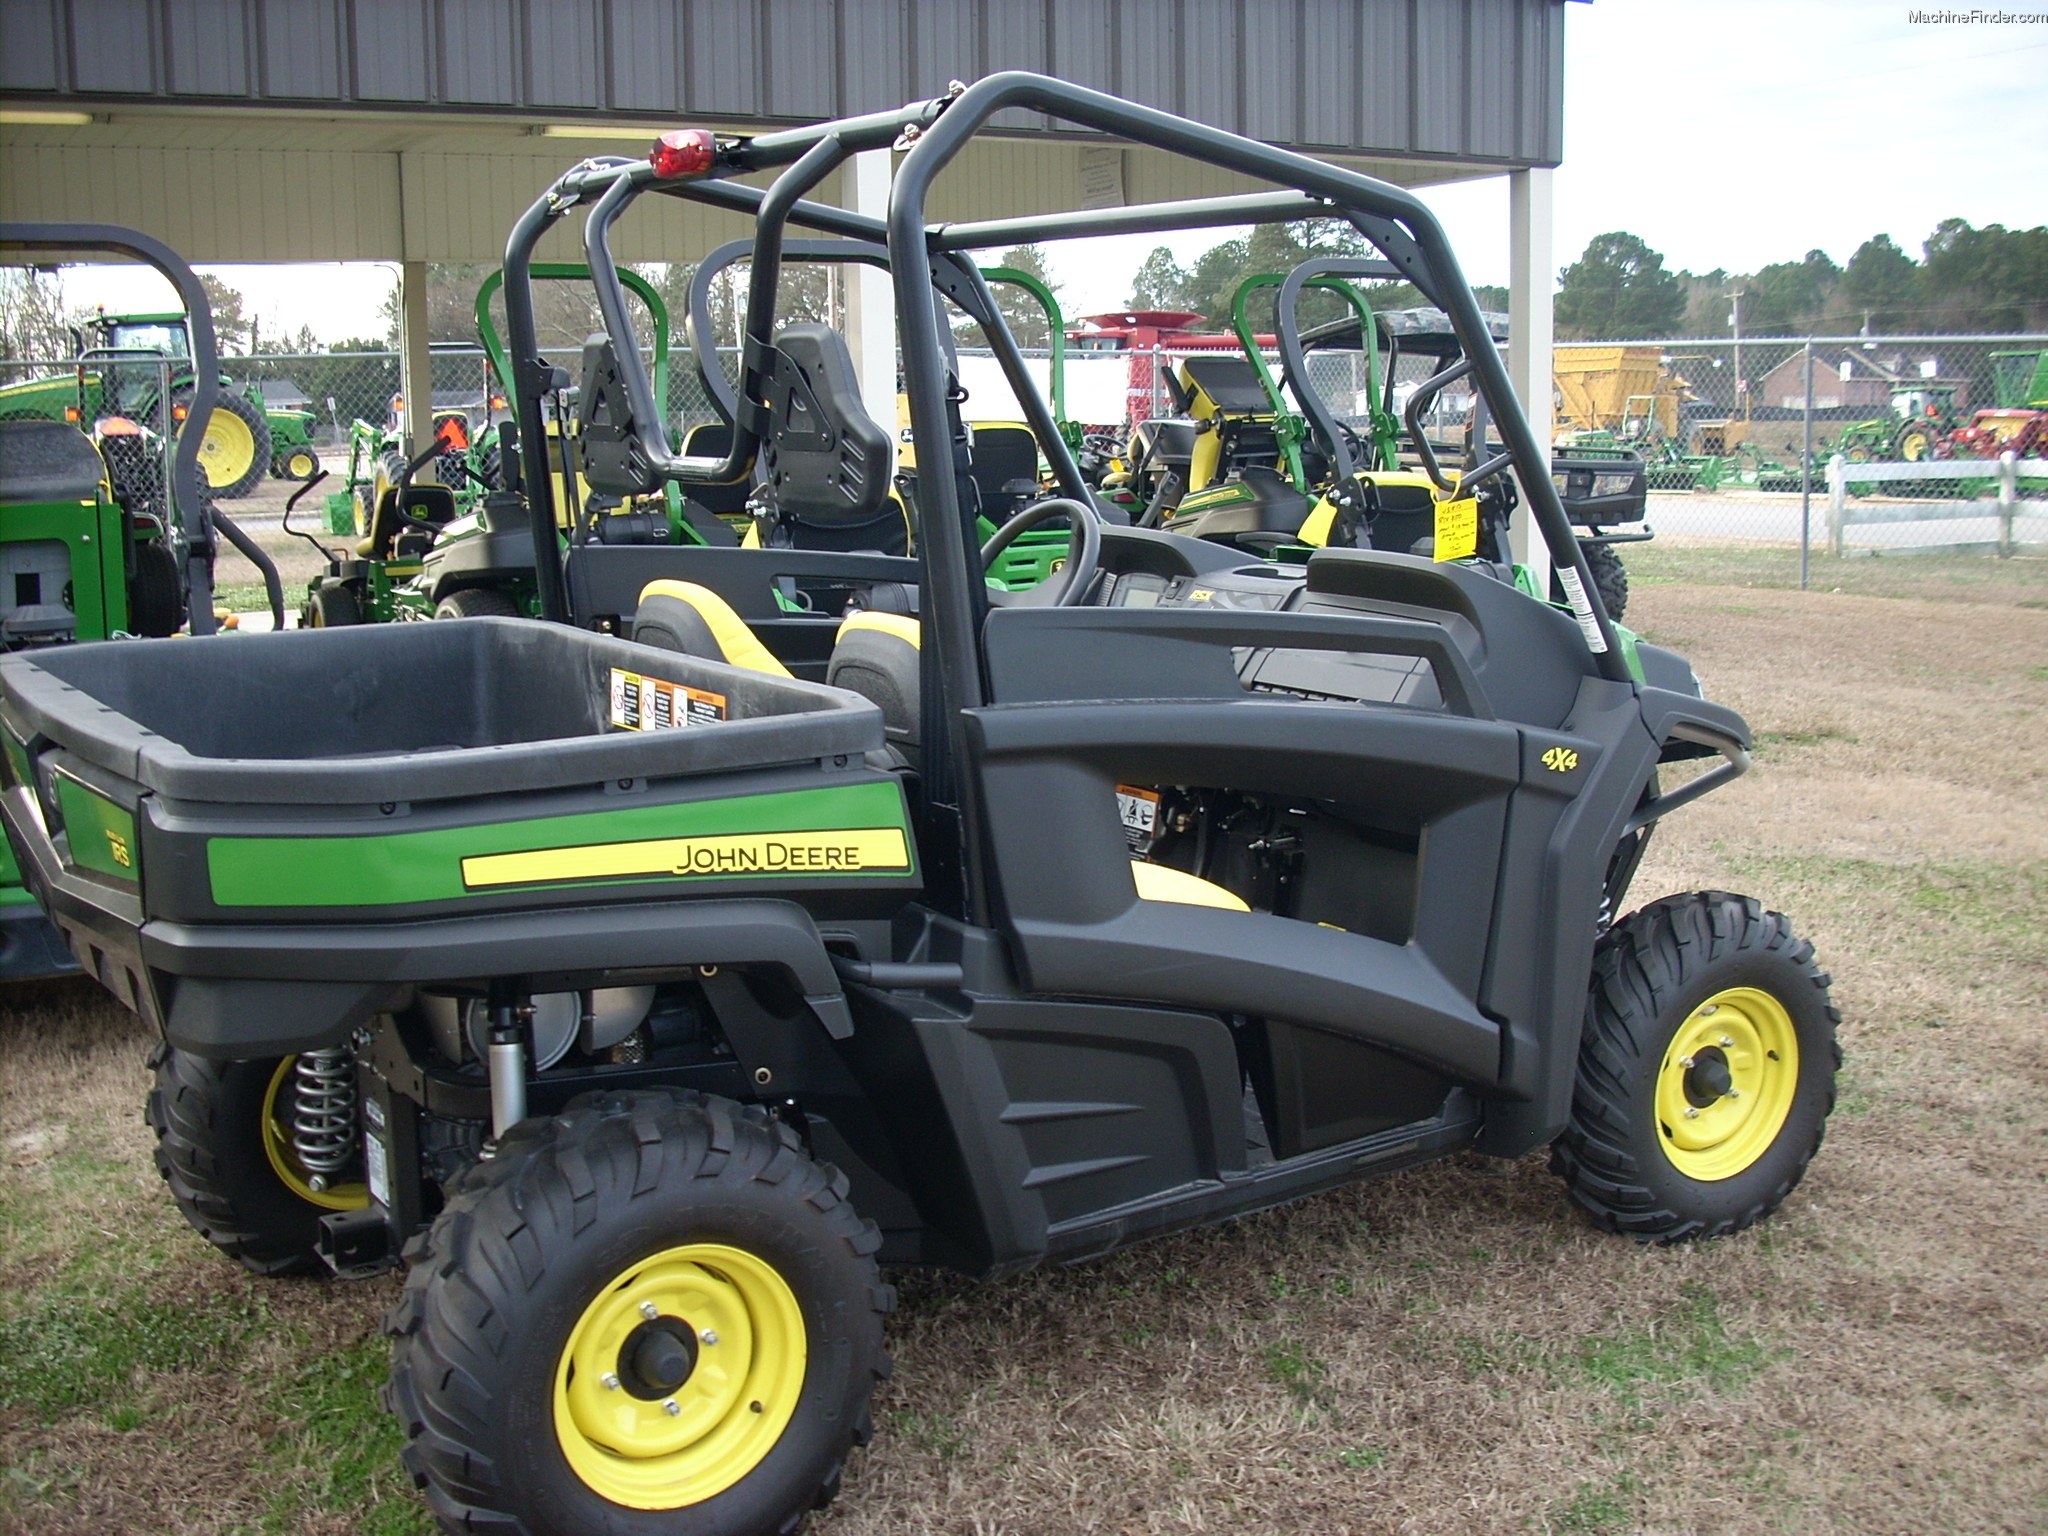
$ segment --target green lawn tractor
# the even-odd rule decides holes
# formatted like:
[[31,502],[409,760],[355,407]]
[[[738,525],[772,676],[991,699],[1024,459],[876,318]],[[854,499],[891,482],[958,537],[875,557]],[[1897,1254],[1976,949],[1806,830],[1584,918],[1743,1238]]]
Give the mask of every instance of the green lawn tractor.
[[[535,547],[518,481],[517,432],[502,413],[513,371],[491,305],[503,282],[502,272],[491,274],[480,287],[474,307],[486,376],[485,388],[474,401],[434,404],[432,440],[408,461],[396,416],[384,426],[358,420],[352,425],[346,493],[354,512],[354,542],[337,549],[293,528],[320,548],[328,567],[310,582],[301,612],[301,628],[432,618],[529,615],[536,611]],[[617,544],[695,544],[720,534],[689,517],[673,488],[624,499],[591,492],[581,466],[583,421],[563,370],[548,378],[543,411],[548,477],[557,485],[560,541]],[[629,269],[621,279],[644,306],[651,323],[656,391],[667,399],[669,318],[658,291]],[[536,264],[533,279],[587,283],[589,270],[580,264]]]
[[[169,436],[181,433],[193,405],[196,386],[193,339],[183,312],[109,315],[101,311],[89,323],[90,338],[78,332],[77,371],[0,387],[0,420],[41,419],[82,423],[117,414]],[[201,440],[200,467],[216,500],[249,496],[268,474],[304,482],[318,472],[320,462],[311,442],[316,418],[310,411],[268,407],[258,384],[238,389],[224,373],[217,374],[219,388]]]
[[[139,369],[107,360],[98,372],[52,382],[70,392],[67,405],[52,416],[17,412],[0,419],[0,653],[26,652],[119,636],[168,637],[186,626],[188,596],[196,593],[211,630],[210,527],[227,521],[207,504],[198,477],[208,453],[195,436],[170,440],[120,412],[138,404],[122,392]],[[0,251],[19,252],[95,251],[136,257],[157,266],[193,305],[198,324],[175,315],[176,333],[193,341],[203,378],[216,376],[211,321],[198,280],[173,252],[139,233],[107,226],[0,225]],[[0,849],[0,980],[74,971],[77,965],[22,883],[11,853]],[[146,369],[152,395],[159,393],[153,361]],[[210,408],[212,387],[191,397]]]
[[[527,210],[507,242],[508,336],[541,623],[487,618],[247,637],[239,642],[51,648],[0,658],[0,818],[33,888],[103,981],[163,1033],[149,1113],[173,1193],[210,1241],[261,1274],[408,1272],[385,1325],[404,1464],[447,1530],[788,1533],[840,1490],[847,1455],[870,1436],[894,1266],[941,1265],[993,1281],[1460,1153],[1515,1160],[1547,1145],[1565,1193],[1605,1229],[1663,1244],[1742,1230],[1786,1200],[1817,1150],[1834,1097],[1836,1014],[1811,947],[1759,899],[1713,890],[1629,901],[1645,843],[1662,820],[1743,773],[1752,736],[1676,655],[1616,631],[1474,298],[1427,205],[1392,184],[1042,75],[1006,72],[902,110],[742,137],[696,128],[664,133],[647,158],[581,161]],[[1335,546],[1285,564],[1216,542],[1104,522],[970,251],[1009,243],[1328,217],[1368,234],[1447,317],[1494,429],[1455,467],[1481,534],[1469,557]],[[576,210],[605,318],[580,379],[586,484],[613,497],[750,482],[770,519],[860,530],[891,505],[895,433],[866,414],[846,342],[825,324],[775,321],[783,236],[791,224],[878,249],[889,268],[919,474],[915,562],[858,549],[559,546],[528,265],[539,239]],[[641,201],[663,197],[750,217],[755,230],[737,410],[723,455],[677,453],[630,327],[607,232]],[[1005,112],[1034,112],[1278,189],[1253,195],[962,223],[927,220],[934,178]],[[979,545],[948,310],[981,324],[1059,488]],[[852,155],[902,142],[887,222],[812,200]],[[1060,571],[1021,593],[986,582],[1004,537],[1059,520],[1072,541]],[[1502,543],[1518,515],[1568,576],[1563,609],[1517,589]]]
[[1886,416],[1845,426],[1829,451],[1842,454],[1849,463],[1889,460],[1917,462],[1935,457],[1936,446],[1960,422],[1956,404],[1959,385],[1929,380],[1906,380],[1891,387],[1889,412]]

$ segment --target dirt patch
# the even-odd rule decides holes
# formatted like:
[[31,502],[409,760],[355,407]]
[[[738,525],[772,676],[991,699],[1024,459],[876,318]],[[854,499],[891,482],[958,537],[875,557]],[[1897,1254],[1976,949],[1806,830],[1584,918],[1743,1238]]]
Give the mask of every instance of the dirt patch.
[[[2048,1045],[2039,1026],[2048,991],[2048,790],[2037,737],[2048,703],[2048,612],[2010,602],[1941,602],[1653,580],[1638,584],[1634,620],[1690,655],[1711,694],[1743,710],[1760,736],[1755,772],[1659,831],[1634,899],[1700,886],[1744,890],[1791,914],[1835,974],[1847,1055],[1838,1110],[1808,1179],[1776,1220],[1731,1240],[1657,1251],[1591,1232],[1536,1155],[1507,1167],[1469,1156],[1086,1264],[980,1287],[940,1274],[907,1275],[890,1337],[899,1368],[877,1404],[878,1436],[814,1531],[831,1533],[1278,1532],[2043,1532],[2048,1515]],[[0,1418],[0,1519],[40,1530],[415,1530],[421,1509],[382,1450],[343,1476],[349,1445],[370,1434],[368,1333],[390,1289],[253,1281],[225,1267],[180,1225],[148,1163],[141,1031],[80,983],[9,996],[0,1032],[0,1319],[88,1292],[118,1251],[145,1301],[185,1300],[211,1320],[192,1370],[135,1374],[125,1392],[147,1414],[125,1429],[106,1403],[45,1419],[17,1408]]]

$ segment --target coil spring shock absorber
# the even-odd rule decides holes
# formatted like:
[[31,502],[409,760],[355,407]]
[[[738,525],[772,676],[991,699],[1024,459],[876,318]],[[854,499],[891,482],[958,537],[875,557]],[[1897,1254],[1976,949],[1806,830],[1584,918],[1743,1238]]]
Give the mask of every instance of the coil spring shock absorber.
[[359,1111],[355,1067],[352,1050],[344,1046],[298,1054],[294,1070],[294,1109],[292,1117],[292,1145],[315,1190],[325,1189],[356,1155]]

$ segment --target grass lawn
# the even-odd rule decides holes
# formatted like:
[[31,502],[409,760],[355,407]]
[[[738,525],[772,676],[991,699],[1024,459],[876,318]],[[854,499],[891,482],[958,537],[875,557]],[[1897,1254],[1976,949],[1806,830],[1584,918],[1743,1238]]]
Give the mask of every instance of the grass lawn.
[[[1590,1230],[1536,1155],[1506,1166],[1469,1156],[1078,1266],[980,1286],[937,1272],[905,1275],[874,1446],[854,1458],[841,1499],[807,1528],[831,1536],[1182,1532],[2038,1533],[2048,1529],[2048,931],[2048,765],[2048,561],[1843,562],[1796,592],[1796,556],[1650,547],[1630,550],[1634,626],[1691,656],[1710,694],[1743,710],[1760,736],[1756,770],[1661,829],[1633,895],[1706,887],[1743,890],[1790,914],[1833,972],[1847,1063],[1826,1145],[1783,1212],[1752,1232],[1705,1245],[1651,1250]],[[410,1532],[429,1528],[374,1397],[384,1366],[375,1323],[396,1285],[259,1281],[228,1265],[182,1224],[150,1163],[143,1029],[82,981],[0,993],[0,1527],[39,1532]]]

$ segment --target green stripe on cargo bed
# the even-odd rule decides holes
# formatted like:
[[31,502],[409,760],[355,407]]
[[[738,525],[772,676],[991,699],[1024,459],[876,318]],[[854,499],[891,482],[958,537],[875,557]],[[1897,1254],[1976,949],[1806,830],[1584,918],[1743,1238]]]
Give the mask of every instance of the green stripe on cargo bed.
[[[767,878],[812,873],[901,877],[915,870],[901,792],[894,780],[677,804],[636,806],[600,812],[454,828],[328,837],[214,837],[207,844],[213,901],[223,907],[328,907],[396,905],[457,899],[480,891],[631,883],[674,878]],[[901,867],[797,865],[757,860],[738,868],[728,859],[711,867],[586,878],[522,881],[465,877],[465,861],[473,873],[497,865],[497,856],[558,850],[566,855],[696,839],[718,839],[787,833],[870,832],[883,830],[901,833],[905,854]],[[633,859],[536,861],[535,867],[631,867]]]

